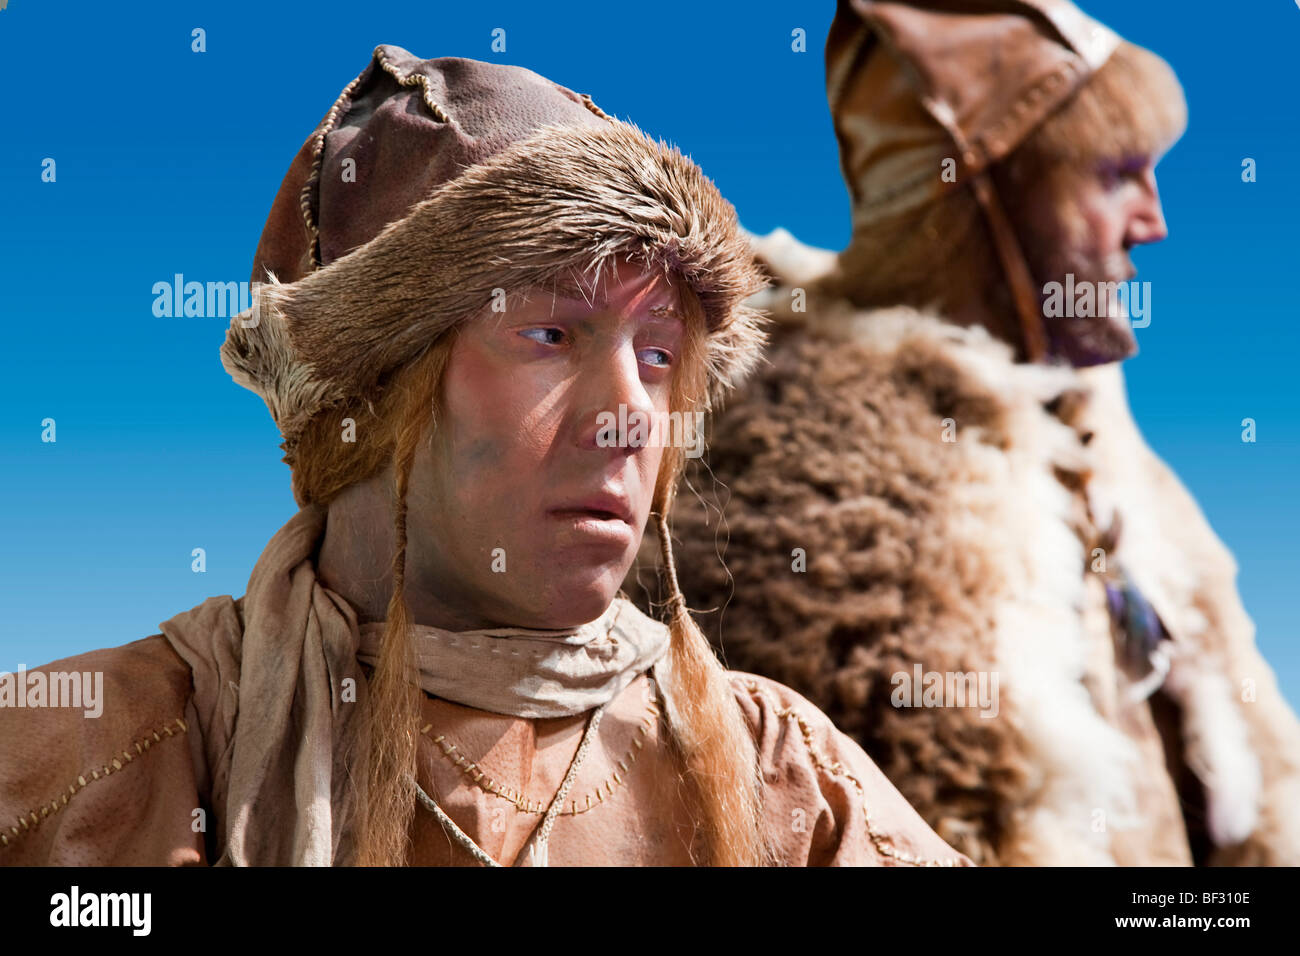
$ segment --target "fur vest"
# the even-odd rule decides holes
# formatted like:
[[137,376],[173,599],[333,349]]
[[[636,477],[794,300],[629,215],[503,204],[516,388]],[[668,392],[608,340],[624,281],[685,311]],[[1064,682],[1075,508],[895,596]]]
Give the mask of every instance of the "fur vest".
[[[1254,644],[1253,628],[1236,592],[1234,562],[1185,488],[1144,442],[1131,416],[1118,364],[1085,371],[1014,363],[1010,349],[987,334],[906,309],[860,312],[843,302],[812,301],[798,314],[790,306],[828,257],[778,233],[756,243],[781,283],[761,303],[779,320],[766,365],[715,420],[707,454],[673,510],[673,532],[688,602],[730,666],[763,674],[805,694],[866,750],[944,840],[982,864],[1300,864],[1300,726]],[[1162,667],[1132,665],[1110,610],[1106,586],[1120,567],[1163,624]]]

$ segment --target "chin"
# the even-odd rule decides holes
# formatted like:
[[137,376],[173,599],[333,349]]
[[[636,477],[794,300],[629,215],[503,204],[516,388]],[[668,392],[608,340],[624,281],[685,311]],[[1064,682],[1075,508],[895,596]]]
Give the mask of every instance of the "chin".
[[1053,344],[1051,352],[1072,366],[1078,368],[1091,367],[1125,360],[1137,354],[1138,348],[1136,338],[1126,318],[1119,317],[1101,320],[1095,318],[1071,321],[1059,328],[1049,330]]
[[623,578],[616,568],[604,567],[581,571],[557,562],[553,578],[534,591],[543,602],[530,610],[529,616],[533,621],[522,626],[546,629],[557,629],[575,627],[599,618],[609,607],[619,592]]

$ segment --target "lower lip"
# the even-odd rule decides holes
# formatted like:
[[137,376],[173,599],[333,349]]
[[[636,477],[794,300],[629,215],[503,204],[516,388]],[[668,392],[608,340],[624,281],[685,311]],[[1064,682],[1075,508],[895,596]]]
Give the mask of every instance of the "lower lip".
[[587,512],[558,511],[550,512],[550,516],[560,522],[567,528],[585,538],[589,538],[593,543],[602,542],[624,546],[632,544],[633,530],[627,522],[617,518],[603,518]]

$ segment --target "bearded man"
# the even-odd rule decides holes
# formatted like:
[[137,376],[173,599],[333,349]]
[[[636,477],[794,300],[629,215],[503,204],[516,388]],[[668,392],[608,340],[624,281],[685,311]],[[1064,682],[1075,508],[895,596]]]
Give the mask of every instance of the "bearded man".
[[[688,601],[731,665],[764,674],[803,692],[864,747],[941,836],[982,864],[1300,864],[1300,725],[1280,694],[1235,589],[1235,564],[1187,491],[1143,441],[1130,415],[1119,362],[1135,352],[1134,325],[1108,294],[1099,310],[1096,291],[1132,277],[1129,249],[1166,236],[1153,167],[1185,126],[1184,97],[1170,67],[1061,0],[840,1],[826,47],[828,98],[853,206],[853,240],[839,255],[801,245],[781,229],[755,243],[777,286],[757,299],[778,318],[768,363],[714,421],[702,499],[679,498],[674,515]],[[1059,309],[1062,289],[1092,290],[1093,306],[1082,296]]]
[[52,664],[39,671],[105,673],[102,717],[46,708],[0,710],[0,863],[281,865],[968,864],[925,825],[863,752],[798,695],[766,679],[724,671],[685,609],[666,547],[670,623],[649,619],[617,593],[652,513],[662,529],[684,460],[683,449],[631,442],[601,424],[602,413],[628,408],[640,418],[707,410],[758,358],[759,316],[741,303],[762,281],[733,210],[694,163],[574,93],[525,69],[451,58],[421,61],[396,46],[380,46],[298,153],[274,203],[254,261],[258,305],[233,321],[220,357],[233,378],[263,397],[281,431],[299,512],[275,535],[255,566],[244,597],[217,596],[161,625],[161,635]]

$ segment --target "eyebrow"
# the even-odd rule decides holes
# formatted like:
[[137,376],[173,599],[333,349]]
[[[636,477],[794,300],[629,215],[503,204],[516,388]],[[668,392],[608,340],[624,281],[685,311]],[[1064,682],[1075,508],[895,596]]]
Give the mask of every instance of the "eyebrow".
[[606,303],[606,296],[603,288],[597,289],[588,288],[578,277],[556,277],[550,284],[548,291],[556,298],[566,299],[575,302],[580,302],[603,308]]
[[1149,154],[1134,153],[1132,154],[1125,154],[1119,157],[1106,158],[1100,161],[1099,166],[1103,171],[1124,174],[1142,170],[1152,160]]
[[[549,291],[555,300],[562,300],[575,304],[582,304],[595,309],[603,309],[608,308],[607,281],[598,281],[595,288],[588,288],[578,276],[556,276],[549,285]],[[656,316],[664,316],[672,318],[682,318],[681,313],[672,305],[662,305],[649,309],[649,314]]]
[[[562,302],[585,305],[595,309],[602,310],[608,307],[608,299],[603,293],[590,300],[584,298],[579,295],[574,296],[557,294],[554,296],[556,303]],[[647,310],[649,315],[656,317],[662,317],[678,319],[682,318],[682,314],[674,305],[665,304],[652,307]]]

